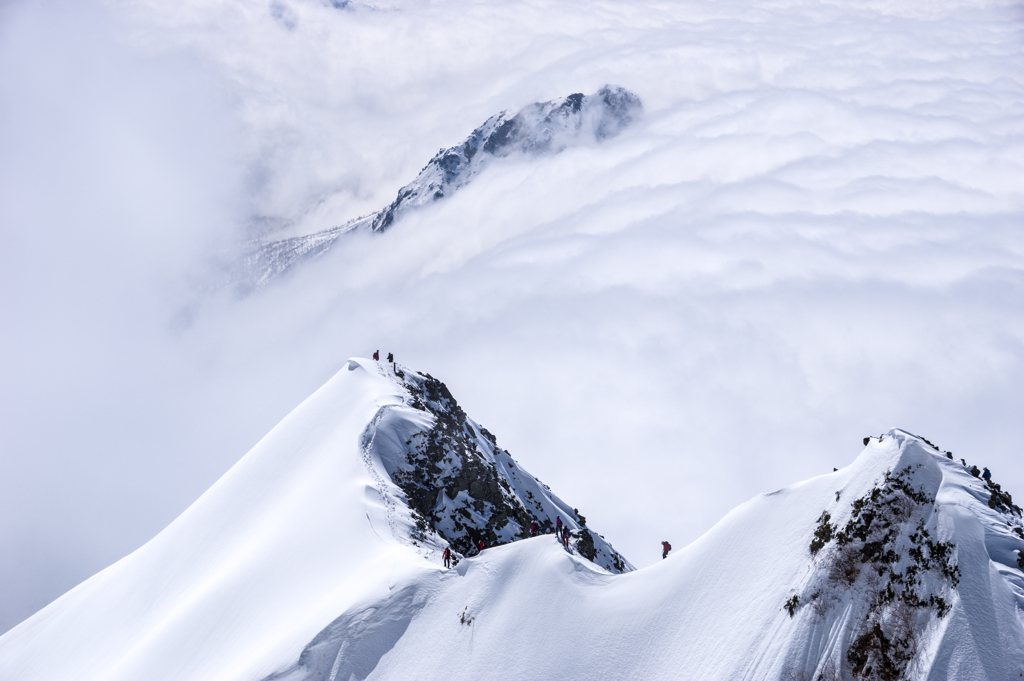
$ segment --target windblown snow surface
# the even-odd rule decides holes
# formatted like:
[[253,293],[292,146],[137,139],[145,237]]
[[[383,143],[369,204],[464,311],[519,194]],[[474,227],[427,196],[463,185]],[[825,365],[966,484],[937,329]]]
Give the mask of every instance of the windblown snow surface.
[[[912,434],[896,429],[872,440],[856,460],[839,471],[755,498],[735,509],[704,536],[653,567],[615,575],[545,535],[500,545],[442,569],[438,534],[418,531],[415,515],[388,473],[407,463],[413,434],[439,424],[412,389],[425,376],[406,371],[404,377],[370,360],[350,360],[345,368],[295,410],[189,509],[147,545],[77,587],[0,639],[0,678],[21,680],[84,679],[122,680],[219,679],[282,681],[377,679],[773,679],[848,678],[859,662],[861,678],[878,678],[886,664],[902,665],[899,678],[1006,681],[1024,672],[1024,578],[1017,558],[1024,545],[1019,511],[1005,493]],[[706,484],[728,485],[725,475]],[[502,455],[490,447],[489,461]]]
[[[226,473],[260,438],[339,369],[339,352],[364,355],[379,347],[442,378],[517,458],[581,511],[637,567],[660,563],[660,539],[687,546],[746,498],[844,465],[863,436],[897,423],[989,468],[1011,490],[1024,491],[1024,305],[1024,17],[1020,0],[525,0],[10,0],[0,3],[0,253],[0,514],[0,631],[6,631],[153,537]],[[495,114],[599,89],[619,85],[643,101],[643,114],[614,138],[571,145],[560,153],[497,158],[454,193],[405,213],[381,234],[362,229],[332,241],[330,229],[387,207],[442,148],[451,149]],[[274,241],[266,260],[307,259],[251,296],[204,296],[208,258],[233,260],[255,236]]]

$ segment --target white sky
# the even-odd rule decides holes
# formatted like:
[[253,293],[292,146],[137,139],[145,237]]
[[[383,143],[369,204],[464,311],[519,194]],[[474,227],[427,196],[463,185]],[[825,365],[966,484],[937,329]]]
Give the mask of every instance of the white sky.
[[[681,548],[750,496],[845,465],[860,451],[860,437],[901,426],[992,470],[996,481],[1024,496],[1019,453],[1024,434],[1024,11],[1010,2],[589,2],[400,2],[339,8],[317,0],[194,0],[180,3],[14,3],[0,9],[0,377],[0,632],[149,539],[194,500],[281,418],[354,355],[393,351],[401,362],[445,380],[466,411],[639,567],[659,560],[662,538]],[[242,236],[269,225],[285,234],[315,231],[385,206],[439,148],[455,144],[493,113],[577,92],[591,93],[607,82],[628,87],[644,100],[646,117],[618,138],[548,158],[497,163],[454,197],[409,217],[382,237],[351,237],[315,264],[245,300],[203,293],[215,264]]]

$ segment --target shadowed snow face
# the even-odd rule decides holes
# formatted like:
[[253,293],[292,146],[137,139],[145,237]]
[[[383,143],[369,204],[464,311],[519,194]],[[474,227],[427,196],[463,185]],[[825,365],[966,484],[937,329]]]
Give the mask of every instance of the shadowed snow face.
[[[624,553],[640,566],[659,560],[661,539],[681,547],[737,503],[758,492],[845,464],[833,454],[897,423],[992,471],[1005,490],[1024,494],[1018,464],[1024,377],[1022,243],[1022,16],[1013,3],[589,3],[438,3],[207,2],[111,4],[117,24],[98,30],[65,7],[0,9],[1,237],[10,261],[3,270],[2,530],[2,629],[148,539],[351,355],[394,350],[399,360],[437,374],[524,465],[572,501]],[[450,147],[492,114],[575,92],[593,92],[617,82],[644,100],[645,116],[611,139],[541,158],[511,158],[445,201],[424,208],[379,237],[357,237],[307,269],[243,302],[181,293],[182,272],[196,272],[236,229],[278,236],[315,232],[385,206],[440,148]]]

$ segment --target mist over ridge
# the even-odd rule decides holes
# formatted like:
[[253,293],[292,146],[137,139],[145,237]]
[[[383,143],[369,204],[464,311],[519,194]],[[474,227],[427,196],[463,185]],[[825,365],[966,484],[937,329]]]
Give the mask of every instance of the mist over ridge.
[[[682,547],[752,495],[841,467],[837,452],[857,453],[861,436],[900,424],[993,469],[1010,490],[1024,489],[1019,463],[1024,353],[1022,317],[1022,23],[1014,3],[991,2],[832,4],[592,3],[584,13],[574,4],[243,2],[195,2],[13,5],[0,10],[0,222],[4,252],[12,254],[2,280],[4,402],[0,424],[2,535],[0,627],[3,631],[154,536],[351,356],[380,349],[440,376],[515,457],[581,508],[639,568],[658,562],[661,538]],[[614,138],[540,158],[509,159],[446,199],[407,215],[381,235],[359,235],[249,299],[203,294],[210,265],[256,235],[277,238],[311,234],[387,206],[432,156],[498,112],[598,88],[618,83],[644,101],[644,115]]]

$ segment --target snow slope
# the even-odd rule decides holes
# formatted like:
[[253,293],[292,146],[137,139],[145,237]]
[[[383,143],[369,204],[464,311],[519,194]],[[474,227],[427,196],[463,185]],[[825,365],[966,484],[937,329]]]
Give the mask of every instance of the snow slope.
[[242,678],[272,664],[317,633],[319,619],[329,619],[363,598],[384,595],[397,567],[429,569],[400,556],[409,550],[388,539],[386,516],[374,483],[356,450],[360,435],[381,405],[401,402],[401,390],[392,382],[352,364],[356,371],[343,370],[289,415],[189,509],[146,545],[72,590],[0,639],[0,679],[187,679]]
[[[293,412],[194,505],[147,545],[79,586],[0,639],[0,679],[257,679],[297,681],[311,679],[753,679],[850,677],[854,647],[861,656],[860,678],[877,678],[885,663],[904,664],[905,678],[1001,680],[1024,674],[1024,576],[1018,563],[1024,540],[1019,510],[1003,492],[906,431],[894,430],[871,442],[847,468],[750,500],[734,510],[702,538],[652,568],[615,575],[546,535],[495,546],[444,571],[437,556],[443,539],[417,522],[414,499],[390,478],[439,451],[449,457],[453,440],[433,440],[441,449],[420,446],[434,429],[451,430],[457,406],[425,376],[352,359],[343,370]],[[909,662],[892,653],[882,660],[873,630],[891,635],[902,622],[908,642],[914,654]],[[454,484],[460,461],[446,457],[444,484]],[[503,458],[493,446],[472,455],[494,463]],[[509,499],[535,487],[523,471],[523,483]],[[477,424],[465,419],[477,437],[492,442]],[[446,503],[430,508],[442,524]],[[707,484],[727,485],[727,476]],[[561,504],[552,494],[543,504]]]
[[[82,584],[0,638],[0,679],[153,679],[248,678],[271,672],[338,614],[365,600],[383,597],[392,586],[418,572],[434,573],[444,541],[435,534],[418,531],[401,490],[390,481],[384,467],[395,470],[396,456],[383,463],[378,457],[388,441],[400,441],[431,425],[432,414],[402,406],[414,401],[394,373],[369,360],[352,360],[335,377],[298,407],[190,508],[148,544]],[[579,523],[565,515],[569,507],[520,468],[518,490],[534,493],[543,510],[558,513],[579,531]],[[507,467],[513,460],[488,440],[486,457],[502,456]],[[606,560],[615,551],[599,538],[595,542]],[[507,524],[498,528],[506,541],[514,534]],[[425,380],[406,371],[406,383]],[[481,434],[487,432],[467,419]]]
[[[900,679],[1010,679],[1024,671],[1024,636],[1019,613],[1024,604],[1024,578],[1011,549],[1024,549],[1024,542],[1007,524],[1020,528],[1019,512],[1003,513],[988,507],[986,487],[958,463],[942,457],[908,432],[892,430],[843,470],[758,497],[734,510],[706,535],[657,566],[621,576],[611,576],[560,550],[548,536],[497,548],[448,571],[422,573],[395,587],[387,598],[344,614],[316,637],[296,663],[270,678],[292,681],[379,678],[439,679],[778,679],[851,678],[847,652],[871,603],[871,571],[864,566],[859,580],[849,587],[834,587],[821,598],[832,599],[824,607],[798,606],[790,617],[783,605],[793,595],[828,586],[821,573],[832,564],[826,548],[813,560],[808,549],[823,508],[845,523],[853,501],[871,493],[892,472],[911,466],[910,483],[935,498],[914,511],[933,537],[956,543],[951,561],[961,573],[956,589],[926,574],[927,591],[948,598],[949,610],[940,618],[927,608],[917,608],[916,656]],[[880,678],[864,667],[860,678]]]

